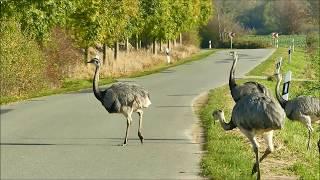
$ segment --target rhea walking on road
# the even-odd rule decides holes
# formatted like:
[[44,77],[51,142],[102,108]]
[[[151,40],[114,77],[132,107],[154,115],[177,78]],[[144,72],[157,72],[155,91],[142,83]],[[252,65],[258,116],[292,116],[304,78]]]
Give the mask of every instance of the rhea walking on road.
[[139,116],[139,123],[138,136],[142,144],[143,143],[142,126],[143,108],[147,108],[151,103],[149,93],[142,87],[136,84],[128,83],[116,83],[111,86],[103,91],[100,91],[98,86],[99,78],[99,73],[101,64],[98,58],[94,58],[87,63],[93,63],[96,67],[93,82],[93,91],[95,96],[102,104],[109,113],[120,113],[124,115],[127,120],[127,124],[126,133],[123,145],[127,145],[130,125],[132,121],[132,113],[137,112]]

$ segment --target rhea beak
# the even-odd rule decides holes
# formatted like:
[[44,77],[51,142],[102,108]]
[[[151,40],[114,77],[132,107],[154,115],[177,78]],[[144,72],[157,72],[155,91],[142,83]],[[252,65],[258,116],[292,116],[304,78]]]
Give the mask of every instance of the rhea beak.
[[92,60],[90,61],[88,61],[87,64],[89,63],[93,63],[95,61]]

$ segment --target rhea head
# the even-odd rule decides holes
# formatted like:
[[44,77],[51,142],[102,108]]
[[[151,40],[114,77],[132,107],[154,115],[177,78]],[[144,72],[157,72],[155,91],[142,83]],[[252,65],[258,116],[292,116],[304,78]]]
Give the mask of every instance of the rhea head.
[[98,56],[95,56],[95,57],[91,59],[92,60],[86,63],[89,63],[94,64],[96,66],[100,66],[100,61]]
[[[221,110],[215,110],[214,112],[213,110],[212,116],[217,120],[224,119],[225,117],[224,116],[224,112]],[[215,121],[214,119],[214,123],[215,125]]]

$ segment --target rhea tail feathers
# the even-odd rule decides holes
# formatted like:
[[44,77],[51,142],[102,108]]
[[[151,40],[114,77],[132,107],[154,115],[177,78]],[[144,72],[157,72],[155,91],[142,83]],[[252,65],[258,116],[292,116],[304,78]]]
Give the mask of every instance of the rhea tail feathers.
[[146,108],[150,106],[152,104],[149,98],[150,97],[146,98],[146,102],[143,107]]

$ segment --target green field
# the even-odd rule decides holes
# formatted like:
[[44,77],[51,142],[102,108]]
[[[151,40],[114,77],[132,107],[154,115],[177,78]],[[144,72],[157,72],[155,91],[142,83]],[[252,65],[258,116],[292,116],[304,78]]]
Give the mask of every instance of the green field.
[[[292,41],[294,38],[294,47],[297,48],[305,48],[306,44],[306,36],[304,35],[282,35],[280,34],[278,39],[279,47],[290,48],[288,47],[292,45]],[[243,40],[261,42],[268,43],[269,46],[271,46],[271,44],[272,40],[271,35],[246,35],[248,36],[243,36],[239,37],[239,40]],[[235,40],[236,41],[237,41],[236,37]]]
[[[255,176],[251,176],[251,170],[254,160],[254,154],[252,150],[251,145],[245,137],[237,130],[226,132],[222,129],[219,123],[214,124],[213,119],[211,115],[213,110],[222,109],[225,111],[226,119],[229,120],[231,111],[234,104],[227,85],[210,91],[208,99],[208,104],[200,111],[199,115],[202,121],[206,137],[206,143],[203,149],[207,152],[204,156],[201,163],[202,170],[202,174],[206,177],[214,179],[255,179]],[[312,147],[310,151],[306,151],[307,135],[307,128],[302,124],[297,122],[293,122],[287,119],[285,127],[283,130],[275,132],[274,141],[276,148],[275,152],[268,156],[261,164],[261,170],[262,178],[280,176],[284,178],[287,176],[292,177],[297,177],[303,179],[319,179],[320,175],[319,171],[319,155],[316,144],[319,138],[319,133],[320,129],[318,124],[313,124],[314,130],[312,137]],[[304,49],[299,48],[293,55],[292,62],[289,64],[286,57],[287,52],[287,48],[279,48],[270,58],[246,75],[263,76],[267,76],[271,77],[274,72],[274,66],[277,59],[282,56],[284,59],[282,69],[282,74],[290,69],[293,73],[293,78],[310,79],[317,79],[318,68],[306,54]],[[319,80],[314,82],[301,82],[295,81],[291,82],[290,99],[300,95],[311,95],[320,97],[320,85]],[[273,77],[268,80],[256,80],[266,86],[273,92],[276,83]],[[265,146],[263,141],[261,141],[260,153],[263,153]],[[249,80],[238,80],[237,82],[240,84]]]

